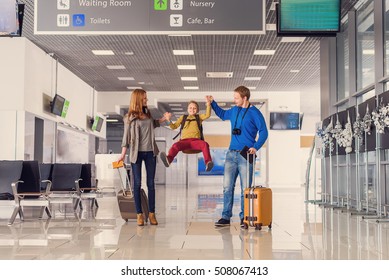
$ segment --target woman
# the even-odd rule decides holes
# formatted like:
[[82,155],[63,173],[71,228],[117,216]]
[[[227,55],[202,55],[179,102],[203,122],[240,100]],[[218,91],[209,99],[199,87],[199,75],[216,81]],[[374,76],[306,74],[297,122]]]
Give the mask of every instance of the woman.
[[142,89],[136,89],[132,91],[128,115],[125,116],[124,121],[124,133],[122,143],[122,152],[119,160],[124,160],[128,148],[130,148],[130,153],[129,157],[131,163],[132,171],[134,178],[134,197],[137,214],[137,222],[138,226],[144,226],[144,221],[141,204],[141,196],[140,192],[141,188],[141,171],[142,161],[145,162],[147,177],[148,198],[149,206],[149,219],[151,225],[157,225],[158,223],[155,214],[155,183],[154,183],[156,168],[156,158],[159,152],[155,140],[154,128],[160,126],[160,123],[165,122],[165,117],[155,121],[151,116],[147,106],[147,93]]

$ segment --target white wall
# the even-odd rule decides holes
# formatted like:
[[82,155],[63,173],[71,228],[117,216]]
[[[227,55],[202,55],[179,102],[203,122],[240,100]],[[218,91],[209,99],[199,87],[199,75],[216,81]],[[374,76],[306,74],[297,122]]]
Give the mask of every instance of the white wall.
[[25,130],[25,113],[22,111],[10,111],[0,110],[0,129],[1,133],[0,142],[0,160],[24,160],[24,150],[25,136],[24,138]]
[[[91,117],[97,115],[97,109],[93,102],[93,94],[95,94],[93,88],[87,84],[58,62],[58,72],[56,72],[56,60],[25,38],[21,37],[19,38],[0,38],[0,112],[5,116],[9,116],[23,112],[29,112],[43,119],[50,120],[57,122],[65,122],[74,127],[86,130],[88,134],[97,136],[102,138],[106,138],[106,126],[103,125],[101,132],[92,132],[89,128],[87,121],[87,116]],[[0,158],[14,159],[16,149],[17,159],[23,159],[24,151],[24,137],[24,125],[25,119],[18,119],[17,123],[11,122],[6,124],[2,124],[2,134],[7,135],[14,135],[15,129],[21,133],[17,135],[18,142],[15,147],[15,139],[12,144],[7,142],[12,140],[8,138],[5,144],[2,139],[2,144]],[[57,93],[70,101],[69,109],[65,119],[51,114],[48,110],[49,101],[54,97],[56,85],[57,87]],[[45,94],[48,100],[44,99]]]

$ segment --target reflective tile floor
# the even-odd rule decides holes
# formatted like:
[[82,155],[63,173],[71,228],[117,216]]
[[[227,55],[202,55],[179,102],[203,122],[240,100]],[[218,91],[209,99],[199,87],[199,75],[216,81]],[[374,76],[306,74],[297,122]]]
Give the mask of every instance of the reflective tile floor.
[[[213,224],[220,216],[222,209],[222,198],[220,186],[185,187],[176,185],[170,186],[157,186],[157,210],[158,226],[147,225],[139,228],[134,221],[124,222],[121,218],[115,196],[107,194],[98,200],[100,205],[96,213],[89,209],[83,211],[81,219],[75,219],[71,209],[53,208],[53,218],[49,220],[37,220],[31,219],[21,222],[18,218],[12,226],[7,226],[8,209],[0,206],[0,259],[38,259],[42,260],[67,259],[80,260],[111,259],[115,260],[138,259],[161,259],[165,260],[178,259],[186,260],[257,259],[308,259],[333,260],[342,259],[362,260],[373,259],[389,259],[389,223],[377,223],[373,220],[365,220],[360,216],[354,216],[349,213],[304,203],[304,189],[299,187],[281,188],[273,188],[273,226],[271,230],[265,227],[259,232],[252,228],[246,230],[240,229],[237,216],[239,196],[236,191],[234,216],[230,227],[216,229]],[[27,214],[37,217],[30,209],[26,209]]]

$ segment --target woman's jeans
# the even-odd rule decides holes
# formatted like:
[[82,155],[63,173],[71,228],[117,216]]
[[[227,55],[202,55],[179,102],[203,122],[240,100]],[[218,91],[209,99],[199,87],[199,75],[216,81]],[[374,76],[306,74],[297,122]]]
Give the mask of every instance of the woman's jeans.
[[[232,217],[232,213],[234,197],[234,193],[236,180],[239,174],[241,189],[241,210],[239,214],[240,219],[243,219],[244,213],[244,189],[248,187],[247,184],[247,161],[241,154],[240,156],[240,151],[234,150],[229,150],[226,155],[224,170],[223,189],[224,200],[223,207],[222,218],[228,220]],[[252,183],[252,179],[253,165],[249,164],[250,175],[249,178],[249,187]]]
[[136,163],[131,163],[132,171],[134,178],[134,198],[135,202],[136,210],[138,214],[143,212],[141,205],[141,196],[140,192],[141,190],[141,183],[142,171],[141,169],[143,160],[145,163],[147,177],[148,199],[149,208],[149,212],[155,212],[155,185],[154,180],[155,182],[156,164],[156,158],[151,150],[147,152],[138,152],[138,155]]

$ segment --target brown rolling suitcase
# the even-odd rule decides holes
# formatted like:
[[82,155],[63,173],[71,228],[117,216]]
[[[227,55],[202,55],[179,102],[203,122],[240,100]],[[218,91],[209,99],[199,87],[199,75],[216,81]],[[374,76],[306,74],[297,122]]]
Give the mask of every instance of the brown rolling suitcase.
[[[122,217],[126,222],[130,219],[136,219],[137,215],[134,198],[132,185],[123,162],[113,162],[113,168],[118,170],[119,175],[121,180],[121,188],[123,189],[118,192],[117,197],[120,212]],[[145,222],[147,223],[149,214],[148,201],[147,195],[143,189],[141,189],[141,200],[142,210],[144,217]]]
[[[255,186],[255,158],[253,164],[253,183],[252,187],[249,187],[244,190],[244,228],[248,229],[249,226],[254,227],[258,230],[261,230],[262,226],[267,226],[270,230],[272,223],[272,192],[270,188],[259,186]],[[249,185],[249,160],[247,160],[247,185]]]

